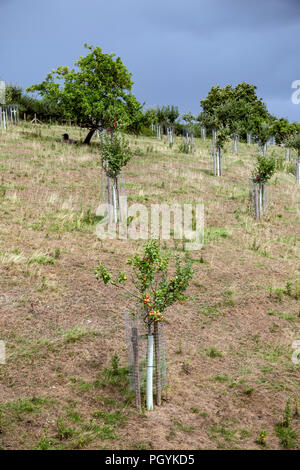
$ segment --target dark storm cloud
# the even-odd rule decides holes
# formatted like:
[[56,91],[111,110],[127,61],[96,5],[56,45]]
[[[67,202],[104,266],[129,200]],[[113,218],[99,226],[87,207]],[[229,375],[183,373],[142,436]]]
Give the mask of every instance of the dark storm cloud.
[[137,2],[137,7],[142,14],[146,14],[148,18],[152,20],[154,29],[163,27],[170,31],[183,31],[189,34],[195,34],[201,36],[217,32],[220,34],[227,30],[244,31],[265,31],[290,24],[297,24],[300,18],[300,4],[299,0],[262,0],[204,0],[200,2],[197,0],[186,0],[183,2],[175,2],[172,0],[165,0],[161,6],[155,9],[152,2],[145,4],[141,2]]
[[100,0],[54,0],[50,2],[13,0],[9,2],[0,0],[0,17],[5,47],[2,40],[0,51],[0,78],[27,86],[42,80],[51,69],[59,65],[72,64],[79,55],[84,53],[83,42],[101,46],[105,52],[117,52],[133,75],[134,91],[138,98],[148,104],[177,104],[182,112],[191,109],[196,115],[200,110],[199,103],[213,85],[235,84],[244,81],[258,85],[257,94],[266,101],[271,113],[287,116],[292,120],[299,119],[300,106],[291,104],[291,82],[300,78],[298,60],[300,13],[300,0],[170,0],[145,2],[140,0],[116,0],[110,3]]

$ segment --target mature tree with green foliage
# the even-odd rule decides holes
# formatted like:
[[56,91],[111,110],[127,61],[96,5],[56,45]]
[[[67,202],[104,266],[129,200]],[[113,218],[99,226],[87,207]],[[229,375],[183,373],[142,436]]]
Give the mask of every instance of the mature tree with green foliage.
[[[126,131],[135,135],[138,136],[141,134],[151,135],[151,132],[150,127],[153,122],[153,114],[148,111],[144,111],[140,108],[141,109],[136,109],[134,113],[132,113],[132,118],[130,122],[126,127]],[[130,113],[130,108],[129,110],[129,115]]]
[[157,107],[152,111],[154,111],[156,115],[155,122],[163,126],[174,127],[175,123],[175,122],[178,118],[180,114],[179,113],[178,107],[177,107],[173,105],[169,106],[170,105],[166,106]]
[[276,144],[280,144],[284,143],[286,139],[287,139],[295,133],[295,126],[288,121],[288,120],[284,118],[279,118],[281,119],[275,119],[272,125],[272,132],[275,138],[276,142]]
[[177,106],[172,105],[170,106],[163,106],[163,112],[164,112],[167,123],[168,124],[172,127],[174,126],[175,122],[179,117],[180,114]]
[[85,57],[81,56],[75,63],[75,68],[71,69],[67,66],[61,66],[49,73],[42,83],[29,87],[26,91],[37,92],[59,108],[64,117],[76,121],[80,127],[90,129],[83,143],[89,144],[94,132],[98,129],[109,129],[113,118],[123,122],[124,126],[131,124],[140,112],[142,107],[131,92],[132,84],[131,75],[118,56],[115,60],[115,54],[104,54],[100,47],[85,45],[89,52]]
[[300,160],[300,133],[296,134],[295,134],[289,137],[286,142],[286,146],[294,149],[297,153],[297,158],[299,162]]
[[187,132],[192,133],[195,131],[195,124],[196,118],[190,111],[182,115],[182,119],[185,123],[185,128]]
[[7,105],[18,105],[19,109],[19,113],[24,116],[25,112],[28,118],[32,118],[36,113],[40,119],[49,119],[50,115],[53,118],[59,118],[60,116],[57,107],[52,105],[47,99],[39,100],[24,94],[22,88],[17,85],[11,84],[7,84],[5,90],[5,101]]
[[272,135],[273,131],[271,121],[266,121],[262,119],[257,119],[257,131],[255,136],[255,140],[258,144],[260,147],[263,154],[264,155],[266,151],[268,141]]
[[198,117],[199,122],[210,129],[222,127],[227,127],[234,134],[238,129],[240,133],[245,134],[251,132],[255,133],[257,130],[257,119],[263,119],[267,120],[270,116],[264,103],[261,98],[259,99],[256,94],[256,86],[244,82],[239,84],[234,89],[230,84],[222,88],[218,86],[213,86],[205,99],[200,102],[203,110]]
[[23,97],[23,93],[22,88],[16,85],[9,83],[10,84],[6,84],[5,91],[5,103],[9,105],[10,104],[21,104]]

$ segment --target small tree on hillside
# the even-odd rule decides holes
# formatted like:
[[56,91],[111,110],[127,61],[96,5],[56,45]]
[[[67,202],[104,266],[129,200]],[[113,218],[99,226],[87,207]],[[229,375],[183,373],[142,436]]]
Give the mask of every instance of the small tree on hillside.
[[106,182],[108,215],[109,223],[111,223],[114,215],[114,220],[117,224],[118,212],[119,210],[119,221],[123,222],[125,215],[122,210],[120,191],[119,176],[122,170],[127,164],[131,157],[131,153],[129,145],[123,134],[121,133],[122,123],[121,121],[111,120],[109,130],[101,135],[100,147],[102,167],[106,176]]
[[182,115],[183,122],[184,120],[185,122],[185,135],[186,143],[185,141],[186,152],[189,153],[193,153],[194,151],[194,133],[196,117],[195,117],[190,111]]
[[7,84],[5,90],[5,100],[6,104],[18,105],[20,115],[28,119],[33,118],[36,113],[40,119],[47,119],[51,118],[55,119],[61,117],[57,106],[54,106],[53,103],[46,99],[40,100],[24,94],[22,88],[16,85],[11,84]]
[[223,168],[223,164],[224,158],[223,160],[225,144],[228,140],[229,134],[229,130],[225,128],[221,128],[216,134],[216,139],[214,143],[212,151],[213,155],[213,161],[214,175],[217,176],[222,176]]
[[299,162],[300,160],[300,132],[299,134],[293,135],[289,137],[286,141],[286,145],[289,147],[294,149],[297,153],[297,158]]
[[84,45],[90,52],[84,57],[80,56],[79,60],[75,61],[75,68],[70,69],[66,66],[61,66],[51,72],[41,84],[34,85],[28,88],[27,92],[37,92],[58,107],[64,117],[76,121],[79,126],[89,130],[84,142],[88,145],[96,129],[105,129],[109,127],[112,117],[117,120],[122,120],[124,124],[129,124],[134,121],[141,109],[141,105],[131,93],[133,83],[130,74],[119,57],[114,60],[114,54],[105,54],[100,47]]
[[275,172],[276,167],[276,163],[275,158],[271,156],[267,157],[262,155],[258,155],[256,158],[256,163],[255,168],[253,171],[253,180],[257,182],[264,183],[265,183],[270,179],[271,179]]
[[279,118],[281,119],[275,119],[272,125],[272,134],[274,135],[276,142],[276,144],[281,144],[285,142],[285,140],[292,136],[295,131],[293,124],[289,123],[288,119],[283,118]]
[[232,129],[233,152],[236,154],[240,153],[239,152],[239,141],[240,137],[243,132],[243,127],[240,121],[234,121],[233,123],[232,121],[231,131]]
[[274,174],[276,169],[276,162],[274,157],[272,156],[267,157],[266,155],[257,155],[256,160],[256,164],[254,169],[252,173],[252,198],[256,219],[259,219],[263,215],[267,208],[268,200],[267,183],[271,178]]
[[297,153],[297,158],[295,171],[296,175],[296,180],[297,184],[300,184],[300,134],[296,134],[288,139],[287,143],[288,147],[293,148]]
[[202,118],[208,128],[212,129],[216,127],[212,122],[214,117],[217,121],[219,127],[228,127],[232,132],[232,122],[240,122],[244,129],[244,133],[249,132],[249,121],[251,118],[251,131],[256,132],[256,128],[253,128],[254,120],[261,119],[265,120],[269,119],[269,114],[266,107],[261,98],[259,99],[256,94],[256,86],[244,82],[239,84],[234,89],[230,84],[222,88],[218,86],[213,86],[205,99],[200,101],[203,110],[201,114]]
[[272,134],[272,126],[270,122],[266,121],[259,121],[258,125],[258,129],[255,138],[256,141],[259,146],[261,154],[265,156],[267,148],[267,143],[270,138]]
[[130,266],[132,273],[131,277],[133,286],[136,290],[133,292],[123,285],[127,282],[127,276],[125,272],[121,271],[114,277],[101,262],[95,271],[96,277],[101,280],[106,284],[110,284],[117,288],[124,289],[136,302],[140,312],[140,316],[145,325],[148,341],[148,359],[149,363],[147,369],[147,406],[148,410],[153,409],[153,402],[151,385],[152,381],[153,335],[154,336],[156,379],[156,401],[159,406],[161,401],[160,378],[160,362],[158,332],[158,323],[163,322],[167,309],[172,305],[178,301],[181,303],[187,299],[184,294],[193,275],[191,260],[187,258],[183,264],[177,256],[175,269],[172,276],[168,273],[169,267],[169,258],[161,252],[157,241],[148,241],[144,247],[144,252],[142,256],[135,254],[132,258],[128,259],[126,264]]

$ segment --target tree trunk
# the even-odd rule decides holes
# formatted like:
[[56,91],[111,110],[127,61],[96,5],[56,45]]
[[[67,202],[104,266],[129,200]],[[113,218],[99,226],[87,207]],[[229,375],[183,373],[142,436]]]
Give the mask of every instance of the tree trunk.
[[89,145],[92,137],[94,134],[96,130],[97,129],[90,129],[83,143]]

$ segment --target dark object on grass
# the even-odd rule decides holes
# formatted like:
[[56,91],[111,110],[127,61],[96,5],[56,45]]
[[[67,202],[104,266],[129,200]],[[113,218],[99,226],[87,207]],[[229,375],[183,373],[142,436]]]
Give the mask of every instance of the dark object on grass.
[[62,135],[62,142],[68,143],[71,144],[76,144],[77,142],[77,140],[71,139],[70,139],[68,134],[66,133]]

